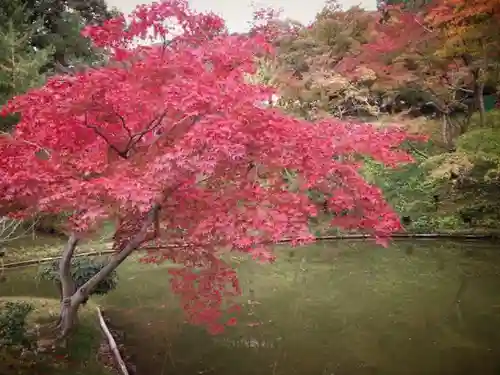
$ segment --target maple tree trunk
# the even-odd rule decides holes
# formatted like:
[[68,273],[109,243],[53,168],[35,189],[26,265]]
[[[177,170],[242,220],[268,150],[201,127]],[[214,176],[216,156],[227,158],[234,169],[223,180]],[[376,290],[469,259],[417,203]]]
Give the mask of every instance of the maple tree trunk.
[[71,274],[71,261],[78,243],[78,239],[74,233],[72,233],[69,238],[67,243],[63,251],[62,257],[59,263],[59,269],[61,301],[61,309],[58,324],[60,331],[60,337],[64,338],[68,336],[75,323],[78,309],[77,307],[72,306],[72,298],[71,298],[75,291],[75,284]]
[[64,340],[68,337],[78,321],[78,311],[83,302],[87,300],[92,292],[100,282],[110,275],[123,261],[147,239],[148,230],[155,221],[161,207],[159,204],[153,205],[144,221],[140,231],[134,236],[122,250],[111,257],[106,265],[83,285],[76,290],[75,284],[70,271],[72,258],[78,242],[77,236],[72,233],[64,250],[59,269],[62,290],[60,315],[58,323],[59,333],[59,339]]
[[479,112],[480,120],[480,126],[484,128],[485,122],[485,114],[484,95],[483,97],[484,92],[484,88],[485,84],[483,82],[479,83],[476,83],[474,88],[475,94],[474,92],[475,97],[476,107]]
[[451,149],[453,148],[452,133],[451,124],[446,113],[442,113],[442,125],[441,129],[442,133],[442,139],[444,144],[446,148]]
[[[473,91],[475,106],[477,111],[479,111],[480,121],[480,126],[483,127],[485,120],[485,111],[483,94],[484,92],[484,86],[485,86],[484,82],[481,82],[481,78],[483,71],[481,68],[475,68],[471,69],[471,73],[473,80]],[[467,63],[465,64],[470,66],[472,63],[472,59],[469,55],[463,60]]]
[[472,116],[473,112],[473,108],[471,108],[468,105],[467,112],[464,119],[461,120],[460,125],[460,133],[459,135],[465,134],[469,129],[470,123]]

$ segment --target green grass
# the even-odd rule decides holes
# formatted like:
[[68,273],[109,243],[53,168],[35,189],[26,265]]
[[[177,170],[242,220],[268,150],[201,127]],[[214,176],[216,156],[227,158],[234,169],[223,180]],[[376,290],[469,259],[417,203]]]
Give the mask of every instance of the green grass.
[[[80,324],[69,342],[67,349],[59,349],[36,355],[37,361],[28,367],[27,360],[18,357],[12,358],[10,362],[0,361],[0,375],[44,375],[48,374],[55,375],[108,375],[112,373],[100,363],[96,355],[101,341],[101,335],[95,312],[95,305],[91,303],[88,307],[82,310],[80,316]],[[40,343],[53,340],[52,331],[48,331],[45,327],[57,318],[59,309],[59,303],[58,299],[27,297],[8,297],[2,296],[0,300],[0,306],[6,302],[28,302],[36,308],[28,317],[28,328],[31,329],[36,326],[40,326],[40,336],[36,339]],[[47,332],[51,332],[48,336]]]
[[[334,242],[296,249],[280,248],[278,263],[268,266],[242,260],[238,268],[244,294],[241,300],[244,307],[237,326],[229,328],[223,335],[211,336],[202,328],[186,323],[176,297],[170,293],[166,264],[157,266],[128,261],[120,268],[118,288],[109,295],[92,300],[102,306],[114,325],[125,332],[124,341],[140,374],[171,375],[190,374],[241,375],[367,374],[496,374],[499,363],[500,330],[492,329],[500,324],[500,256],[495,247],[477,243],[457,244],[425,241],[414,243],[400,242],[387,250],[362,242]],[[12,274],[0,288],[0,294],[7,295],[34,293],[44,296],[52,296],[55,290],[48,284],[33,285],[33,270]],[[461,302],[460,307],[456,305],[457,293]]]

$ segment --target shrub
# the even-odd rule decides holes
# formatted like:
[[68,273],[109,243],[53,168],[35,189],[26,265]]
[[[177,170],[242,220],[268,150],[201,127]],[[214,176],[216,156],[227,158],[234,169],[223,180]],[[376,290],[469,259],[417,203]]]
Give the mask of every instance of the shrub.
[[[495,109],[485,113],[485,127],[492,128],[500,128],[500,110],[496,109]],[[480,120],[479,113],[477,112],[472,115],[470,122],[470,128],[473,128],[480,127]]]
[[19,348],[26,348],[30,349],[32,347],[33,341],[28,333],[26,321],[29,314],[34,310],[34,306],[32,304],[25,302],[7,302],[2,306],[2,310],[0,312],[0,347]]
[[457,142],[457,149],[461,150],[465,152],[475,153],[479,152],[489,154],[500,155],[500,129],[488,128],[483,128],[481,129],[474,129],[462,135]]
[[[72,259],[71,266],[71,274],[77,288],[83,285],[92,277],[100,271],[107,263],[106,260],[88,257],[77,257]],[[38,275],[40,279],[45,280],[54,281],[60,288],[59,265],[59,261],[55,261],[41,268]],[[96,295],[104,295],[116,288],[118,276],[115,270],[108,277],[100,282],[92,293]]]

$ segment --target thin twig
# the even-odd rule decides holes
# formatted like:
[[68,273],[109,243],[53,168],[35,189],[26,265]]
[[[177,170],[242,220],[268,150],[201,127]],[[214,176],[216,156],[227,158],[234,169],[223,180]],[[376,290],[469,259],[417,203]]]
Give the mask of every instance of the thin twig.
[[16,220],[5,217],[0,217],[0,244],[2,244],[16,240],[24,237],[28,232],[33,231],[39,219],[34,219],[30,226],[18,235],[14,235],[23,222],[22,220]]
[[428,159],[429,156],[423,152],[419,150],[410,142],[408,142],[408,145],[413,152],[425,159]]
[[132,138],[133,137],[131,129],[126,125],[126,122],[123,116],[114,109],[112,110],[119,119],[122,125],[122,126],[127,133],[130,138]]
[[141,141],[144,136],[145,135],[150,132],[155,130],[158,126],[160,126],[162,121],[168,113],[168,109],[166,109],[157,117],[156,117],[151,121],[148,124],[144,130],[138,133],[133,135],[130,139],[126,147],[127,152],[138,143]]
[[[21,139],[17,138],[14,140],[19,141],[35,147],[40,151],[45,151],[49,153],[49,154],[53,151],[45,147],[39,145],[33,142],[28,141],[24,139]],[[12,134],[8,133],[9,132],[0,131],[0,136],[11,137],[9,138],[13,139]]]

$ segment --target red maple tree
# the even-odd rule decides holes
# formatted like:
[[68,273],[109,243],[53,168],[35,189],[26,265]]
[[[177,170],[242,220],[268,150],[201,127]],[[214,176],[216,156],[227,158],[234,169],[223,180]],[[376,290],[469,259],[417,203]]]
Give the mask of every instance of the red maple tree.
[[[341,123],[333,119],[313,124],[289,116],[275,108],[263,108],[257,104],[269,96],[269,87],[248,83],[245,76],[254,72],[254,55],[272,52],[271,48],[259,31],[246,36],[228,34],[222,19],[213,14],[200,14],[189,9],[185,0],[168,0],[136,8],[127,22],[124,16],[108,21],[99,27],[88,27],[84,32],[95,44],[109,51],[110,64],[71,75],[51,77],[44,86],[14,98],[3,109],[4,113],[20,113],[21,119],[12,135],[0,137],[0,204],[14,216],[28,216],[38,212],[70,214],[68,228],[69,238],[60,266],[62,284],[61,333],[64,337],[72,326],[79,307],[95,286],[134,251],[153,241],[158,248],[145,258],[152,262],[171,261],[185,266],[170,272],[173,291],[179,294],[191,322],[207,325],[212,332],[219,332],[225,323],[234,324],[223,312],[227,306],[231,312],[237,309],[229,300],[240,293],[235,271],[220,256],[225,251],[240,251],[263,261],[273,260],[270,245],[284,237],[311,240],[307,222],[316,212],[316,207],[306,194],[313,188],[327,195],[329,209],[337,215],[332,225],[363,230],[383,239],[401,228],[399,219],[385,201],[379,189],[366,183],[360,174],[362,159],[357,155],[368,155],[389,165],[412,161],[407,154],[396,148],[408,137],[399,129],[376,129],[367,124]],[[101,226],[104,221],[116,221],[117,227],[114,237],[116,252],[102,270],[76,291],[69,276],[69,263],[79,240]],[[147,40],[151,35],[164,41],[160,44],[141,46],[136,40]],[[295,174],[297,181],[292,187],[282,173],[285,169]]]
[[428,20],[439,8],[440,1],[429,4],[418,10],[406,9],[401,5],[385,6],[379,14],[379,22],[374,26],[368,43],[363,45],[339,64],[339,71],[355,81],[368,71],[376,89],[383,89],[386,99],[392,101],[398,96],[405,96],[408,101],[418,105],[432,106],[435,114],[442,118],[441,128],[442,146],[450,149],[454,149],[454,140],[466,130],[469,116],[465,116],[462,121],[451,116],[457,111],[470,113],[471,108],[464,103],[463,90],[474,75],[464,62],[463,54],[441,53],[447,42],[447,35],[439,30]]
[[440,42],[426,25],[423,15],[414,11],[404,10],[402,5],[384,6],[383,11],[376,13],[378,17],[374,17],[374,22],[367,37],[368,41],[344,59],[339,66],[340,71],[354,78],[360,66],[366,67],[374,71],[377,76],[378,85],[384,84],[387,88],[396,87],[422,78],[415,74],[415,69],[410,66],[409,62],[428,57],[432,47]]

